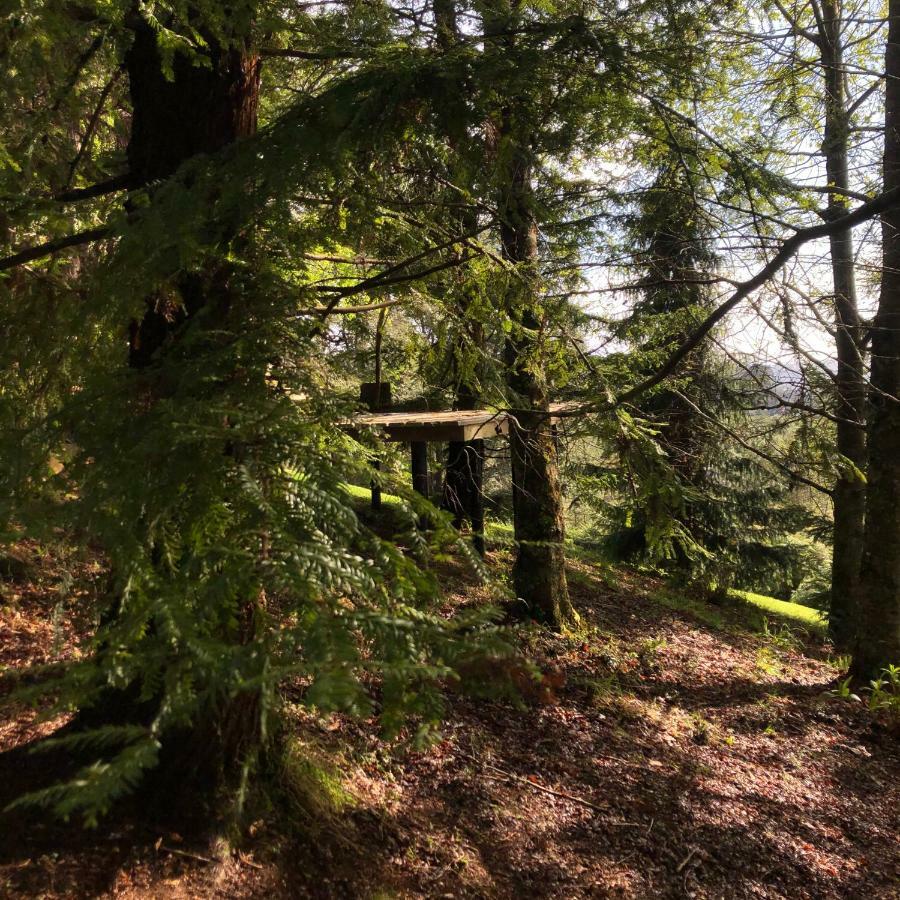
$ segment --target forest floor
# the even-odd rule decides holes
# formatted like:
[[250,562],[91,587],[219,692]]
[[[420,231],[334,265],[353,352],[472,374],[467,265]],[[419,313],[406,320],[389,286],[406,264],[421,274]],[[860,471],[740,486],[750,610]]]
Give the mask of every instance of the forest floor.
[[[686,599],[652,578],[577,560],[570,567],[571,592],[583,619],[578,634],[560,637],[524,628],[522,647],[548,674],[521,704],[452,696],[442,739],[425,751],[395,750],[380,740],[375,723],[316,717],[294,709],[294,814],[263,812],[241,850],[231,850],[207,829],[186,829],[127,808],[95,829],[39,824],[7,814],[0,822],[0,896],[7,898],[115,897],[120,898],[567,898],[900,898],[900,741],[861,704],[830,693],[838,673],[817,631],[802,633],[737,603],[719,607]],[[6,580],[0,603],[0,665],[18,666],[76,652],[75,641],[88,624],[77,620],[77,604],[60,604],[61,572],[44,558],[39,573]],[[31,711],[0,720],[0,806],[28,781],[21,748],[62,722],[39,723]],[[460,569],[447,565],[447,609],[484,600],[483,588]],[[88,586],[98,575],[88,565],[75,579]]]

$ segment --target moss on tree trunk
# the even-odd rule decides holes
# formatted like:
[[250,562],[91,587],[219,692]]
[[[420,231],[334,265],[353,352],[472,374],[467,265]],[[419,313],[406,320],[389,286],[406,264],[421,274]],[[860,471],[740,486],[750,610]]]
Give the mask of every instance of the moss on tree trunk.
[[507,160],[501,178],[501,239],[504,257],[518,266],[507,293],[507,314],[511,320],[511,331],[505,345],[506,380],[515,409],[510,428],[516,558],[513,569],[513,583],[517,597],[515,610],[558,629],[575,618],[567,590],[564,543],[565,527],[557,448],[549,417],[549,388],[543,362],[545,316],[537,272],[538,254],[538,229],[533,207],[531,157],[516,128],[513,111],[505,111],[501,128],[501,158]]

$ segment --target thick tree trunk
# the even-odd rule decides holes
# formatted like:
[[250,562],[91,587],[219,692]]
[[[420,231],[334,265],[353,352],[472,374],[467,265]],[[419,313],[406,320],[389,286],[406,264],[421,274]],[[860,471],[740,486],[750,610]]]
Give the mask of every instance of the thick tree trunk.
[[[866,376],[863,357],[863,337],[856,296],[852,230],[846,229],[830,236],[830,251],[833,280],[837,361],[836,386],[838,398],[837,450],[850,463],[835,481],[833,500],[833,560],[831,586],[830,630],[835,646],[841,650],[851,650],[858,616],[855,606],[863,547],[866,492],[865,483],[853,470],[865,472],[867,459],[865,428]],[[822,62],[825,86],[825,128],[823,145],[828,185],[845,192],[849,187],[848,158],[849,125],[844,81],[841,9],[837,0],[822,0],[823,17],[820,30]],[[847,196],[839,192],[829,195],[828,212],[830,217],[839,217],[848,211]]]
[[[527,402],[531,409],[518,410],[510,429],[513,490],[514,532],[516,546],[516,557],[513,568],[513,584],[517,597],[516,612],[560,629],[575,617],[569,598],[565,569],[564,536],[565,532],[561,490],[556,449],[547,414],[547,396],[543,391],[532,391]],[[507,366],[515,366],[521,354],[512,341],[507,346]],[[521,391],[525,377],[511,380],[519,381],[518,397],[528,396]]]
[[[517,611],[559,629],[575,617],[567,590],[564,546],[565,528],[557,449],[550,421],[548,383],[541,369],[541,302],[537,284],[538,236],[530,185],[531,165],[528,155],[515,140],[509,129],[500,139],[511,139],[506,155],[509,161],[501,179],[501,242],[504,257],[519,266],[508,293],[506,313],[512,319],[512,330],[504,349],[507,383],[517,408],[511,420],[509,438],[512,464],[514,531],[517,550],[513,571],[513,583],[517,598]],[[503,128],[510,129],[507,114]]]
[[[179,53],[174,57],[171,81],[165,77],[155,31],[145,23],[135,25],[133,43],[125,58],[133,106],[132,131],[128,149],[132,185],[141,187],[171,176],[182,163],[199,154],[211,154],[238,139],[253,133],[256,129],[260,66],[256,56],[233,49],[226,50],[209,40],[206,65]],[[159,778],[176,777],[182,784],[191,777],[216,778],[235,767],[257,743],[259,723],[259,699],[255,690],[223,701],[206,711],[201,721],[193,722],[190,734],[170,735],[163,745]],[[151,397],[163,390],[148,373],[188,320],[211,301],[228,309],[228,266],[223,265],[181,275],[177,284],[148,298],[145,312],[140,322],[131,322],[128,365],[148,374],[145,387]],[[150,720],[155,715],[158,698],[136,703],[137,690],[112,690],[81,719],[87,727],[112,721]],[[266,599],[261,595],[249,598],[240,613],[234,640],[245,644],[254,638],[257,612]],[[108,615],[114,617],[119,613],[115,605]],[[234,452],[234,447],[223,447],[223,453]],[[146,476],[152,485],[152,470]]]
[[[165,76],[155,29],[141,21],[135,26],[133,43],[125,58],[133,109],[131,133],[127,151],[132,184],[139,187],[170,176],[187,160],[197,155],[213,153],[256,130],[260,77],[260,61],[257,55],[234,48],[224,49],[211,39],[203,61],[178,52],[173,61],[171,81]],[[177,297],[157,295],[147,300],[147,310],[140,322],[131,324],[129,362],[133,368],[146,368],[172,332],[207,302],[208,286],[194,277],[185,280]]]
[[[858,597],[860,619],[851,673],[859,680],[875,678],[886,665],[900,663],[900,234],[900,208],[895,207],[882,215],[883,265],[880,299],[872,330],[872,355],[868,437],[869,458],[865,537]],[[888,41],[886,45],[884,191],[900,188],[900,0],[890,0]]]
[[145,22],[135,26],[134,40],[125,60],[133,109],[131,134],[127,152],[131,175],[137,185],[172,175],[182,163],[196,155],[213,153],[242,137],[256,132],[260,76],[260,61],[257,55],[234,48],[224,49],[211,40],[202,60],[177,52],[173,63],[171,80],[165,77],[155,30]]

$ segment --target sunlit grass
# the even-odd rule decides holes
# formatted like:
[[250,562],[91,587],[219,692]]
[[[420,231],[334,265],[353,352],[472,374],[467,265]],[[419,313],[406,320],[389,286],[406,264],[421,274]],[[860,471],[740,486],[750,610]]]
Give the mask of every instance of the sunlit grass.
[[[371,488],[347,483],[343,483],[341,487],[355,500],[359,500],[368,503],[371,498]],[[401,498],[395,495],[383,492],[381,496],[382,503],[387,506],[398,506],[401,502]]]
[[485,523],[485,534],[488,540],[497,544],[510,545],[514,542],[514,532],[513,525],[508,522],[494,520],[490,520]]
[[671,610],[687,613],[699,621],[716,629],[724,630],[726,626],[725,619],[721,611],[712,605],[667,587],[651,594],[649,598]]
[[770,613],[789,619],[818,630],[824,630],[827,626],[827,618],[820,610],[781,600],[768,596],[740,590],[734,589],[730,591],[730,596],[736,599],[744,601]]

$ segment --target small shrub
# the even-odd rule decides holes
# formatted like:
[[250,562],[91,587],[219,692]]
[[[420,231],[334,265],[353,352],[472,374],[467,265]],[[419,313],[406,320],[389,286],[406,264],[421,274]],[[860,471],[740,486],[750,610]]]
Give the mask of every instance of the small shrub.
[[795,631],[785,623],[775,622],[763,615],[761,631],[763,638],[779,649],[786,651],[796,651],[802,648],[802,642]]
[[869,709],[884,719],[889,728],[893,731],[900,730],[900,666],[891,665],[884,669],[880,677],[870,682],[870,687],[866,690],[869,694]]
[[827,663],[839,672],[844,673],[849,671],[852,660],[851,654],[841,654],[834,656],[829,656]]
[[757,649],[756,660],[756,666],[759,671],[766,675],[774,677],[781,673],[781,667],[772,649],[766,645]]
[[854,700],[859,701],[860,697],[854,692],[851,685],[853,680],[852,676],[847,676],[838,683],[837,687],[828,691],[829,696],[839,699],[848,700]]

